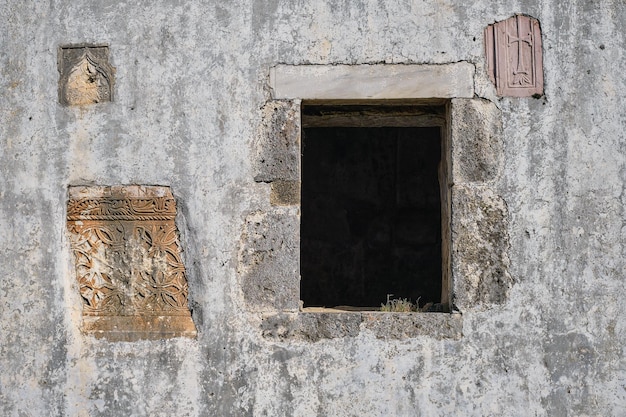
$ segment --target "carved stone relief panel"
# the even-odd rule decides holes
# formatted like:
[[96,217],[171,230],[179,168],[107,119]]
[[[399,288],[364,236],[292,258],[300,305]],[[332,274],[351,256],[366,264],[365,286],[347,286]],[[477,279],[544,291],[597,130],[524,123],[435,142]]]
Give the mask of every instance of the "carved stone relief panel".
[[489,73],[491,80],[495,83],[498,96],[525,97],[539,95],[543,95],[543,75],[541,31],[538,19],[522,15],[517,15],[505,20],[489,25],[485,30],[485,47]]
[[58,65],[60,74],[59,87],[59,100],[61,104],[72,106],[79,106],[112,101],[113,95],[114,74],[115,70],[109,63],[109,49],[105,46],[80,46],[78,47],[64,47],[59,49]]
[[188,287],[184,266],[180,255],[181,249],[175,224],[176,204],[169,187],[150,186],[84,187],[78,186],[69,188],[67,219],[83,311],[83,331],[112,340],[154,339],[181,336],[194,337],[196,332],[188,307],[187,297]]

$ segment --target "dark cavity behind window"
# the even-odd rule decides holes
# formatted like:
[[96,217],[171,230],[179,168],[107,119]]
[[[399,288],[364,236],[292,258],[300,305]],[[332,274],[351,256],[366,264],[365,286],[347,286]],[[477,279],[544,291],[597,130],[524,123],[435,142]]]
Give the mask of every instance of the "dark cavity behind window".
[[333,307],[338,306],[377,307],[386,302],[388,294],[393,294],[392,298],[408,298],[422,305],[441,300],[442,267],[441,244],[441,207],[438,168],[441,158],[441,133],[439,127],[305,127],[303,131],[302,160],[301,265],[301,297],[306,307],[315,306]]

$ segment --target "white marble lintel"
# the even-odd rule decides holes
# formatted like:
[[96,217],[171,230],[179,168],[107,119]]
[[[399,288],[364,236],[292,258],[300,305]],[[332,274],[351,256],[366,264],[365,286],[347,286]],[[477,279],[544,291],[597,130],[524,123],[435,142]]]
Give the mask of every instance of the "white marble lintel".
[[270,69],[270,82],[273,98],[278,99],[329,100],[338,99],[397,99],[430,98],[472,98],[474,94],[474,78],[475,66],[467,61],[447,64],[387,64],[365,65],[278,65]]

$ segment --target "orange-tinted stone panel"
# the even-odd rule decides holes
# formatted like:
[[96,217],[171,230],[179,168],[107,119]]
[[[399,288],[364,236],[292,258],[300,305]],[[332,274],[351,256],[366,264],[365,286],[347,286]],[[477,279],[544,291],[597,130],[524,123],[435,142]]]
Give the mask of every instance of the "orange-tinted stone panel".
[[517,15],[505,20],[489,25],[485,30],[485,47],[489,74],[491,79],[495,83],[498,96],[522,97],[543,95],[543,71],[541,33],[539,21],[531,16]]
[[177,203],[168,187],[150,186],[88,187],[70,187],[67,217],[67,225],[70,236],[83,312],[83,331],[112,340],[156,339],[181,336],[194,337],[196,332],[188,306],[188,287],[175,220]]

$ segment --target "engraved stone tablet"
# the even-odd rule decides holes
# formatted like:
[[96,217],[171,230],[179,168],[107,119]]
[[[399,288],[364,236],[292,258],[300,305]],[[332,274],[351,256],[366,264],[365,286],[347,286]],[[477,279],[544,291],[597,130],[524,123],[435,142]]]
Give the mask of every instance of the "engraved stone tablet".
[[543,95],[543,75],[541,34],[539,21],[531,16],[517,15],[508,19],[488,26],[485,30],[485,46],[489,76],[496,86],[497,94],[501,96],[522,97]]
[[98,187],[77,186],[70,187],[67,218],[79,289],[83,304],[83,332],[113,340],[157,339],[182,336],[195,337],[196,332],[188,307],[187,295],[188,289],[175,220],[176,204],[169,187],[151,186],[132,186]]
[[61,104],[72,106],[82,106],[101,102],[112,101],[115,69],[109,64],[109,51],[107,46],[60,47],[58,63],[60,75],[59,86],[59,100]]

